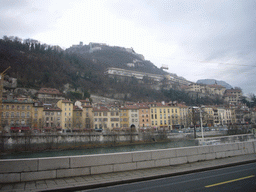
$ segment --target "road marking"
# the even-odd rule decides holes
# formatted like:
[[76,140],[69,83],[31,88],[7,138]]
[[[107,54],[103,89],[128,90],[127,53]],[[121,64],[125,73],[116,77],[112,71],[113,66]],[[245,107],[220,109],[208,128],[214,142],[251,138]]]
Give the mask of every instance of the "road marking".
[[250,178],[255,177],[255,175],[251,175],[249,176],[240,178],[232,180],[227,181],[214,184],[205,186],[207,188],[216,186],[229,183],[237,181],[246,179]]

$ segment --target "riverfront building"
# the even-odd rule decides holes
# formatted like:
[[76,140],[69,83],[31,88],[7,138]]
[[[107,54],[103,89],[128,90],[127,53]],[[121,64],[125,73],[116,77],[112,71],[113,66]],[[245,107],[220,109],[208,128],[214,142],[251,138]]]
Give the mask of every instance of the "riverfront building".
[[61,117],[62,121],[61,122],[61,126],[64,131],[71,130],[73,127],[73,103],[71,101],[67,100],[59,100],[57,103],[57,107],[61,109],[62,113],[61,112]]
[[28,130],[31,127],[32,123],[32,114],[33,102],[31,99],[21,100],[11,99],[7,99],[9,100],[2,100],[2,112],[1,116],[2,122],[1,121],[2,127],[10,127],[10,130],[14,132],[20,132]]

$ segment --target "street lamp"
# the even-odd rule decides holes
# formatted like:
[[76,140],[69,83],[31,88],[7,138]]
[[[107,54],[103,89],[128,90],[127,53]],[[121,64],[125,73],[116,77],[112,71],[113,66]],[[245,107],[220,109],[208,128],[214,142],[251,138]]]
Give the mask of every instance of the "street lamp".
[[200,107],[193,107],[193,109],[199,109],[200,113],[200,123],[202,136],[202,140],[204,140],[204,135],[202,123],[202,111]]

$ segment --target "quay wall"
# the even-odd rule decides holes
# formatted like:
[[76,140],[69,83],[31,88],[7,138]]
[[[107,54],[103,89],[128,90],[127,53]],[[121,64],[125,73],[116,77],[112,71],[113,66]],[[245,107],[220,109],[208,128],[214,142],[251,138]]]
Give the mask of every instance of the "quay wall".
[[88,144],[109,143],[115,144],[120,142],[147,141],[158,141],[162,139],[166,138],[166,135],[161,134],[147,133],[105,133],[90,133],[92,134],[84,133],[80,133],[76,134],[42,134],[34,135],[18,134],[0,135],[0,152],[7,153],[13,152],[28,151],[39,151],[55,149],[64,149],[84,146]]
[[169,166],[180,164],[184,164],[193,162],[211,160],[213,159],[224,158],[241,155],[251,154],[255,153],[256,141],[248,141],[244,142],[241,142],[226,144],[176,148],[153,150],[121,153],[103,154],[89,155],[56,157],[44,158],[14,159],[0,160],[0,183],[10,183],[28,181],[48,179],[53,179],[77,176],[91,175],[105,173],[110,173],[122,171],[150,168]]

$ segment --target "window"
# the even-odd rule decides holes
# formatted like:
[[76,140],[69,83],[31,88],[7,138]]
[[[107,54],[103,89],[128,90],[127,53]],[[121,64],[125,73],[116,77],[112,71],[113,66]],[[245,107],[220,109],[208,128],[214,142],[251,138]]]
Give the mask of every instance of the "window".
[[16,106],[12,105],[12,109],[16,108],[14,107]]
[[154,125],[154,121],[152,121],[152,125]]
[[19,118],[19,112],[16,113],[17,118]]
[[23,110],[25,110],[25,106],[23,104],[22,109]]
[[6,105],[6,109],[9,109],[9,105]]
[[17,107],[18,111],[20,108],[19,104]]
[[153,109],[151,109],[151,113],[153,113]]
[[30,106],[27,106],[27,110],[30,110]]
[[6,118],[10,117],[9,116],[9,113],[7,111],[6,113]]

